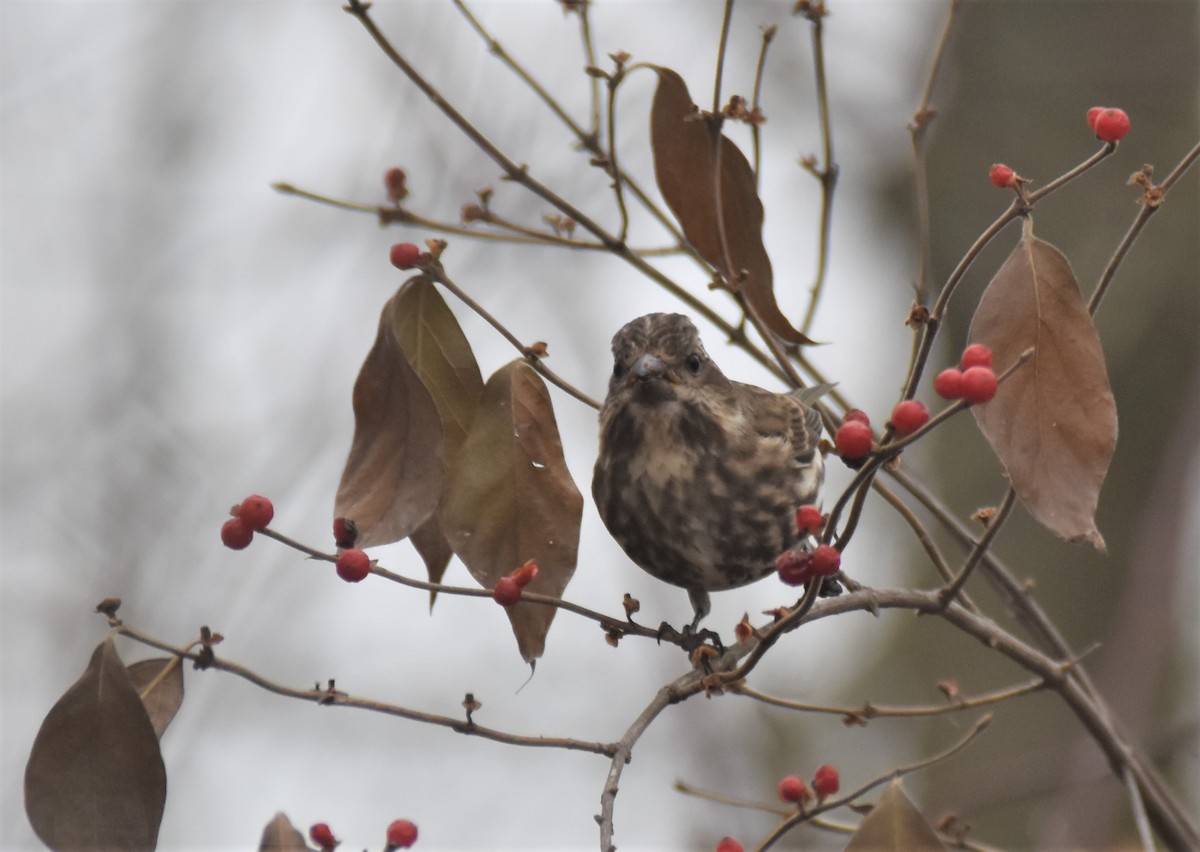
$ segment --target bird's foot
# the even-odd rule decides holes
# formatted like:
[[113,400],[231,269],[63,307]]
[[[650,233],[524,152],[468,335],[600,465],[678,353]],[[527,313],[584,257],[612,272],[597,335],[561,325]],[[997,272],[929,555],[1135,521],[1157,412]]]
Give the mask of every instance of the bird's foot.
[[724,654],[725,648],[719,636],[715,631],[706,628],[698,630],[695,624],[686,625],[681,631],[664,621],[657,630],[657,639],[660,645],[664,638],[673,644],[677,644],[690,655],[699,648],[710,642],[713,648],[719,653]]

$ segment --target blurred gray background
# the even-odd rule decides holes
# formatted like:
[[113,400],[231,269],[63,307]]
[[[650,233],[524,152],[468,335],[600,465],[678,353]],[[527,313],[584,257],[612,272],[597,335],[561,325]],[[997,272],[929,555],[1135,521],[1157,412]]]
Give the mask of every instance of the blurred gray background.
[[[352,432],[349,392],[385,301],[404,278],[386,263],[390,243],[433,236],[273,193],[268,184],[282,180],[360,203],[381,203],[385,168],[408,169],[413,211],[452,222],[481,186],[496,186],[495,208],[535,225],[547,208],[497,179],[497,170],[395,71],[338,1],[3,0],[0,4],[0,545],[0,771],[0,846],[37,847],[22,808],[22,770],[39,723],[106,633],[93,604],[116,594],[129,624],[183,645],[206,623],[227,636],[218,653],[295,687],[335,677],[340,690],[454,716],[468,690],[484,703],[477,720],[512,732],[613,740],[685,662],[677,650],[629,640],[612,650],[593,625],[560,614],[530,683],[501,610],[482,600],[442,598],[430,617],[425,596],[371,580],[355,587],[264,538],[240,554],[221,548],[217,534],[228,506],[252,491],[274,498],[278,530],[327,548],[332,497]],[[1193,814],[1200,810],[1197,653],[1200,475],[1195,448],[1200,411],[1200,180],[1193,168],[1134,247],[1098,317],[1121,418],[1121,439],[1098,514],[1107,556],[1056,542],[1018,510],[997,545],[1081,652],[1133,739],[1149,751]],[[498,745],[395,719],[275,698],[229,675],[188,672],[186,703],[163,742],[170,784],[162,848],[249,848],[277,809],[303,827],[326,820],[351,848],[381,847],[385,825],[401,815],[418,822],[424,848],[593,848],[606,761],[592,756]],[[1037,231],[1068,254],[1087,293],[1138,209],[1126,176],[1148,162],[1161,178],[1200,137],[1196,2],[966,2],[933,103],[940,111],[929,137],[935,286],[1008,200],[985,179],[996,160],[1043,184],[1096,150],[1083,115],[1094,104],[1125,107],[1134,129],[1109,161],[1036,209]],[[835,1],[825,30],[839,166],[829,290],[817,320],[812,360],[881,423],[901,384],[911,338],[904,326],[918,269],[908,131],[946,3]],[[729,696],[670,708],[639,744],[621,783],[615,836],[622,849],[710,848],[726,833],[752,843],[771,827],[770,817],[687,798],[670,789],[676,778],[738,797],[772,801],[779,776],[837,762],[847,787],[945,747],[975,715],[844,728],[835,716],[802,717]],[[1109,846],[1129,839],[1128,809],[1095,748],[1052,694],[1002,704],[987,735],[954,760],[909,779],[907,788],[931,819],[951,810],[973,824],[978,839],[1010,847]],[[595,253],[520,249],[454,237],[445,260],[450,273],[524,340],[547,340],[553,369],[596,396],[604,393],[610,334],[631,316],[678,305],[616,261]],[[811,703],[935,703],[937,681],[954,677],[967,695],[1026,680],[1024,673],[935,621],[897,615],[828,619],[791,634],[758,670],[754,686]],[[502,149],[605,224],[617,222],[611,198],[564,128],[496,61],[449,3],[380,1],[375,17],[401,50]],[[813,271],[818,188],[795,161],[819,149],[808,26],[783,3],[745,2],[736,10],[724,91],[749,94],[761,24],[779,24],[764,86],[766,235],[784,311],[800,316]],[[679,69],[698,98],[710,90],[721,3],[600,2],[593,11],[597,49]],[[499,39],[584,122],[588,85],[575,22],[548,0],[491,1],[472,6]],[[643,576],[608,538],[588,503],[571,599],[616,614],[622,592],[641,598],[645,622],[686,620],[686,595]],[[1003,493],[999,467],[967,416],[906,455],[962,517]],[[929,584],[932,574],[893,512],[872,503],[844,566],[863,583]],[[936,362],[949,363],[962,346],[971,306],[1018,236],[1011,228],[979,259],[953,304]],[[645,72],[623,91],[619,123],[622,164],[652,184],[645,125],[653,78]],[[569,465],[586,494],[596,442],[595,413],[553,390]],[[791,600],[775,581],[716,596],[709,624],[727,635],[738,618]],[[452,303],[487,375],[515,353],[479,319]],[[773,380],[704,328],[708,348],[732,377],[774,387]],[[373,553],[392,569],[422,575],[412,548],[401,543]],[[800,830],[792,845],[837,847],[842,839]],[[706,282],[688,265],[665,263],[698,294]],[[664,236],[638,220],[635,243],[661,246]],[[829,494],[849,479],[835,463]],[[446,580],[471,582],[455,562]],[[129,661],[149,653],[122,643]]]

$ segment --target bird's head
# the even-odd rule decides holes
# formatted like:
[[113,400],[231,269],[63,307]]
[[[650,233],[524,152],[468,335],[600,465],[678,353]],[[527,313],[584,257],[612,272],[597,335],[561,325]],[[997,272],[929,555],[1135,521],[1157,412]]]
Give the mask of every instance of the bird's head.
[[609,399],[620,399],[650,404],[686,399],[704,387],[726,387],[728,382],[715,363],[710,359],[701,342],[696,328],[685,315],[655,313],[643,316],[628,323],[614,336],[612,346],[614,365],[609,387]]

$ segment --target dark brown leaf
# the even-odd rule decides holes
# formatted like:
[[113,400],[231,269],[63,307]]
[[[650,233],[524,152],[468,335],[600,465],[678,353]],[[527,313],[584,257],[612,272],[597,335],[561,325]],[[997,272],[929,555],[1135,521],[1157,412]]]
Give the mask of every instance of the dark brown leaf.
[[464,437],[482,384],[474,358],[459,326],[432,283],[421,277],[407,281],[383,308],[376,340],[362,367],[354,389],[355,435],[335,501],[335,516],[354,520],[358,530],[357,546],[364,547],[388,543],[408,536],[432,515],[445,490],[446,472]]
[[310,852],[302,833],[296,829],[283,812],[278,812],[264,829],[260,842],[259,852]]
[[886,850],[905,852],[912,850],[945,850],[944,846],[931,826],[903,791],[899,781],[893,781],[882,795],[879,801],[862,822],[845,848],[847,852],[882,852]]
[[[665,201],[679,221],[685,235],[697,252],[743,294],[753,311],[772,332],[790,343],[812,343],[791,325],[780,310],[773,294],[773,271],[762,240],[763,206],[758,196],[753,169],[741,151],[724,134],[718,134],[719,143],[714,144],[714,130],[699,113],[682,78],[669,68],[657,67],[659,81],[651,109],[651,138],[657,183]],[[717,169],[720,173],[718,200]]]
[[[560,597],[575,569],[583,500],[567,469],[549,395],[541,377],[522,359],[502,367],[488,380],[439,513],[441,527],[454,550],[477,581],[490,589],[500,577],[533,558],[540,570],[526,591]],[[529,662],[542,655],[546,633],[556,611],[553,607],[521,602],[507,609],[522,657]]]
[[990,346],[997,372],[1014,363],[1025,349],[1035,347],[1034,357],[1003,384],[992,401],[972,408],[976,419],[1004,467],[1019,497],[1036,519],[1062,539],[1087,542],[1103,551],[1104,541],[1093,521],[1100,493],[1117,440],[1117,416],[1100,341],[1067,259],[1052,245],[1033,236],[1031,219],[1026,220],[1022,239],[989,284],[972,321],[970,340]]
[[[160,739],[179,709],[184,698],[184,686],[183,667],[176,657],[142,660],[127,667],[134,688],[138,693],[146,709],[156,734]],[[141,695],[153,682],[153,687],[147,694]],[[165,669],[165,674],[159,678]]]
[[50,710],[36,737],[25,772],[25,798],[27,815],[38,837],[52,849],[108,848],[113,849],[154,849],[166,797],[166,773],[152,723],[110,638],[97,646],[85,671]]

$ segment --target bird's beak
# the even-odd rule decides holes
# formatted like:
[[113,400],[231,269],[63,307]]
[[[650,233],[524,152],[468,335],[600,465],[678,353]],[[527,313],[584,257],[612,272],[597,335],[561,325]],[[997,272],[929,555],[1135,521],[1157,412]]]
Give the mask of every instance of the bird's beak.
[[665,378],[675,384],[667,369],[666,363],[653,354],[647,353],[637,358],[632,366],[631,373],[638,381],[648,381],[661,378]]

